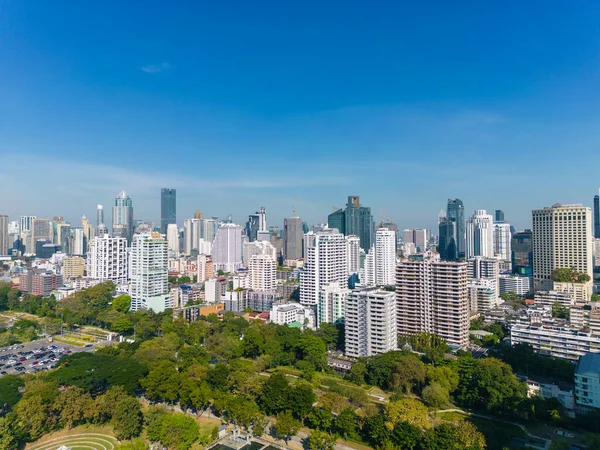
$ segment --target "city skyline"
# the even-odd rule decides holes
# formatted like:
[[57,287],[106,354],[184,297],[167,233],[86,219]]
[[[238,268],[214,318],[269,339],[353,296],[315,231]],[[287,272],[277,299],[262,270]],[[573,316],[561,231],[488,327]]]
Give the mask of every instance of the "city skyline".
[[[59,213],[72,223],[83,215],[93,217],[95,203],[107,205],[122,188],[134,199],[138,219],[160,221],[155,191],[167,186],[178,190],[178,214],[183,219],[198,208],[207,216],[234,216],[237,223],[264,203],[272,221],[281,225],[294,206],[307,223],[324,222],[331,209],[349,194],[360,195],[379,223],[382,211],[402,227],[437,228],[436,212],[444,207],[446,198],[461,198],[468,216],[476,209],[502,209],[519,230],[530,225],[529,211],[556,202],[590,204],[598,187],[599,139],[596,132],[600,92],[597,59],[599,10],[591,3],[577,6],[559,0],[541,13],[533,2],[496,9],[490,4],[468,2],[420,4],[393,2],[346,2],[342,16],[332,2],[259,2],[255,5],[206,3],[164,8],[160,2],[126,9],[110,0],[92,12],[75,1],[60,9],[47,4],[2,1],[0,56],[4,64],[0,74],[0,153],[3,157],[0,177],[14,192],[3,200],[3,213],[12,216],[32,214],[50,218]],[[574,154],[587,164],[561,164],[560,155]]]

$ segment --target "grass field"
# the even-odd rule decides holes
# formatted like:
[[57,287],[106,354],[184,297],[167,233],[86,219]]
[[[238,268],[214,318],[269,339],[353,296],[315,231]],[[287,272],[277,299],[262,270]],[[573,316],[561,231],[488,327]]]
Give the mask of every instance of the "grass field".
[[78,427],[68,431],[66,430],[46,436],[39,440],[26,446],[26,450],[55,450],[64,445],[72,450],[112,450],[116,448],[119,443],[110,433],[109,429],[95,429],[87,427]]

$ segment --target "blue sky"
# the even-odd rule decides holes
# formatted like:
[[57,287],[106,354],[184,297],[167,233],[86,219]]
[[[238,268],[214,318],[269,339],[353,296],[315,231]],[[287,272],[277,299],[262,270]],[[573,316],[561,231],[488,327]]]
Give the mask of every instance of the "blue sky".
[[470,2],[330,1],[141,1],[63,2],[0,0],[0,186],[0,212],[11,215],[63,216],[77,224],[82,214],[93,215],[97,202],[108,206],[122,188],[132,195],[136,218],[158,221],[160,187],[177,187],[179,222],[199,208],[206,216],[232,216],[239,223],[264,204],[271,224],[280,224],[293,208],[310,223],[323,222],[334,205],[343,206],[348,195],[360,195],[362,203],[372,207],[376,220],[388,215],[402,227],[435,227],[438,213],[450,196],[463,199],[468,214],[475,209],[502,209],[518,229],[530,226],[530,210],[557,202],[590,204],[600,184],[600,4],[589,1]]

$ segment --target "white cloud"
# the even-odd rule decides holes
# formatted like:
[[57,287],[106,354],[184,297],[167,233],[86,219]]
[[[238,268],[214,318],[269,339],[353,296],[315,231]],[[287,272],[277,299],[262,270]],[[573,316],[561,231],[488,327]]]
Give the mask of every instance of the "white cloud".
[[144,72],[151,74],[152,74],[160,72],[171,69],[172,65],[167,62],[163,62],[159,64],[154,64],[143,66],[140,69]]

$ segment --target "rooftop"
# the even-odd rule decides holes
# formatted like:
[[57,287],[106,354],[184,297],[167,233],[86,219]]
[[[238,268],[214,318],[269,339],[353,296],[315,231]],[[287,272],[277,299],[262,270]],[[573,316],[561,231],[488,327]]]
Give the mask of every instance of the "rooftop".
[[589,353],[580,357],[577,365],[576,374],[593,373],[600,374],[600,353]]

